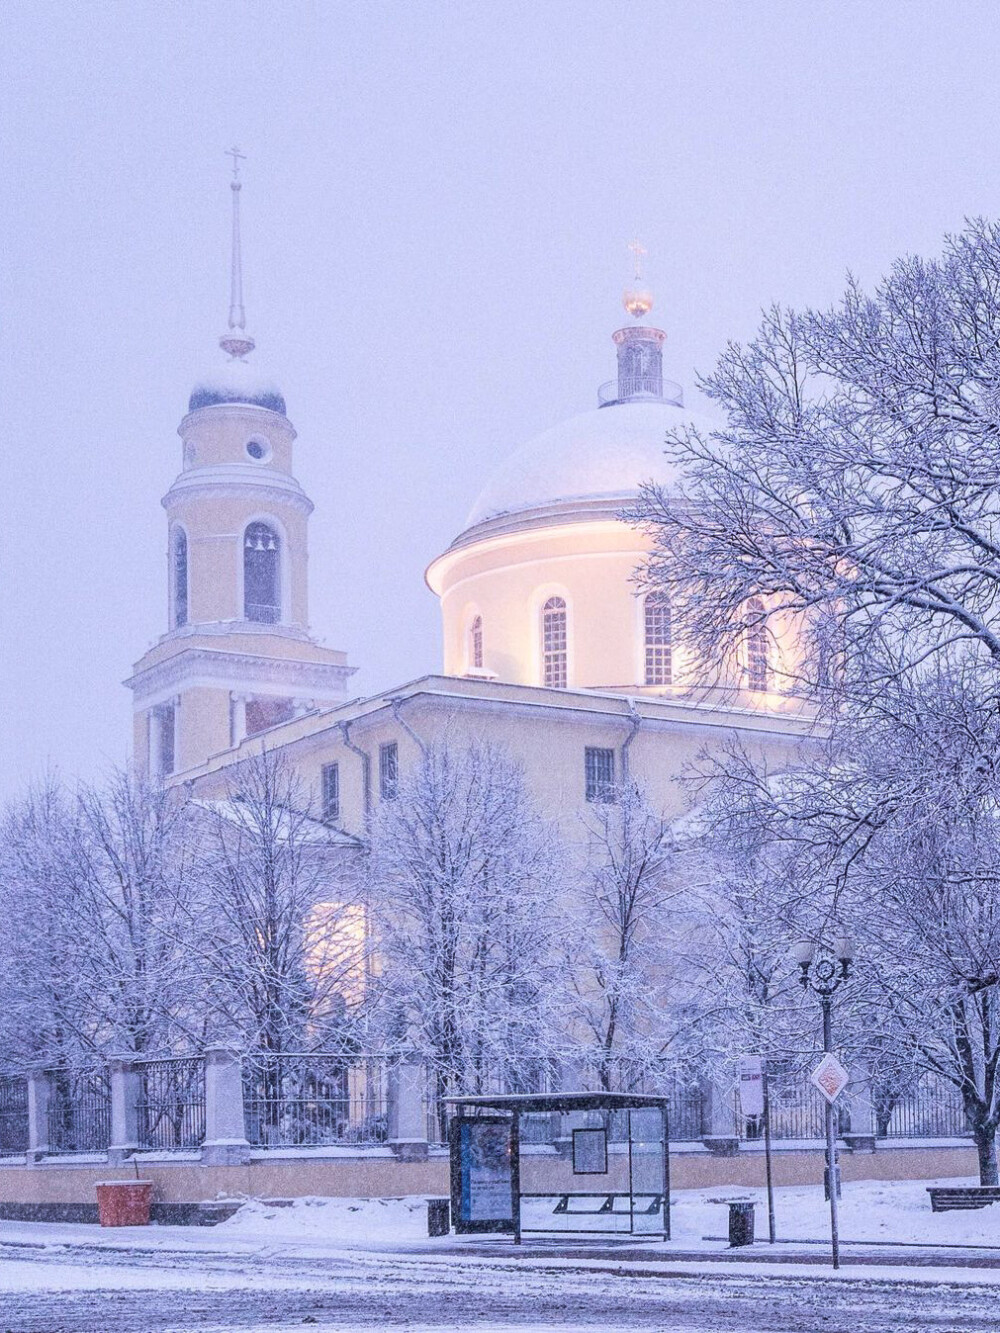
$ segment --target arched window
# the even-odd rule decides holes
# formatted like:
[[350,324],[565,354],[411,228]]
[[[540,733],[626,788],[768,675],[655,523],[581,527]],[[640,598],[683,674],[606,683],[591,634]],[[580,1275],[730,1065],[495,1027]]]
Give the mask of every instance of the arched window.
[[543,684],[548,687],[563,689],[567,687],[567,613],[565,601],[559,597],[550,597],[542,607],[542,642]]
[[175,528],[172,535],[171,563],[172,567],[173,615],[173,627],[179,627],[188,623],[188,544],[185,531],[181,528]]
[[470,628],[469,651],[469,658],[470,666],[474,669],[483,669],[483,624],[482,617],[477,615],[473,620]]
[[276,531],[265,522],[253,522],[246,528],[244,539],[244,616],[246,620],[261,623],[277,623],[280,618],[280,540]]
[[746,671],[747,689],[754,691],[766,691],[768,687],[768,677],[769,673],[767,628],[763,602],[758,598],[751,598],[747,604],[747,627],[745,633]]
[[652,592],[644,600],[644,640],[645,684],[651,686],[670,685],[672,680],[671,619],[670,601],[666,593]]

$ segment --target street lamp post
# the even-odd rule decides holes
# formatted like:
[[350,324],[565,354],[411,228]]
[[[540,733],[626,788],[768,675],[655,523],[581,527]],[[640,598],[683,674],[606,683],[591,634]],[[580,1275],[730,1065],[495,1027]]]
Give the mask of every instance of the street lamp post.
[[[832,951],[817,948],[811,941],[803,941],[794,947],[792,955],[800,970],[799,980],[804,990],[813,992],[819,999],[822,1011],[824,1053],[832,1053],[832,996],[849,977],[853,954],[851,942],[845,934],[835,939]],[[826,1101],[826,1141],[828,1190],[830,1202],[833,1268],[839,1268],[839,1235],[835,1111],[833,1103]]]

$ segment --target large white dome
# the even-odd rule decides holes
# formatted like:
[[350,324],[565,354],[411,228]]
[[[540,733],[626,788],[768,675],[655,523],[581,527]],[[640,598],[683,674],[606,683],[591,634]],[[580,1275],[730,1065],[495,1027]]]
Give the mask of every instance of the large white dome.
[[616,404],[582,413],[557,425],[522,445],[501,465],[480,494],[467,519],[467,529],[500,515],[551,506],[565,500],[630,500],[643,482],[654,481],[670,485],[678,470],[664,454],[666,433],[688,423],[709,432],[716,424],[673,403],[641,401]]

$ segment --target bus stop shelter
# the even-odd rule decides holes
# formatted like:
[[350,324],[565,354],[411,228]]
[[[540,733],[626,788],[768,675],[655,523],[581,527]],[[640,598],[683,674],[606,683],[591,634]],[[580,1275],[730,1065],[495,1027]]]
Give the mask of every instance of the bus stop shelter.
[[510,1233],[517,1245],[525,1233],[645,1237],[670,1240],[670,1167],[667,1099],[661,1097],[607,1092],[459,1096],[446,1099],[454,1109],[449,1126],[452,1223],[457,1234]]

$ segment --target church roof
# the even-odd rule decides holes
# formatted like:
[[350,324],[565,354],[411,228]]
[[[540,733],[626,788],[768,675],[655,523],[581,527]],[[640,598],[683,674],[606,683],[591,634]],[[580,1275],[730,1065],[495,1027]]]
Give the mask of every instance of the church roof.
[[242,360],[232,359],[216,367],[200,378],[192,390],[189,402],[190,412],[211,405],[230,403],[243,403],[261,407],[286,415],[286,403],[281,391],[273,381],[256,367]]
[[688,424],[708,432],[718,427],[711,419],[688,411],[677,403],[664,401],[621,402],[579,414],[557,425],[522,445],[498,468],[480,494],[468,516],[466,529],[502,515],[550,507],[568,501],[586,500],[631,501],[643,482],[652,481],[669,486],[678,479],[678,468],[665,455],[666,433]]

